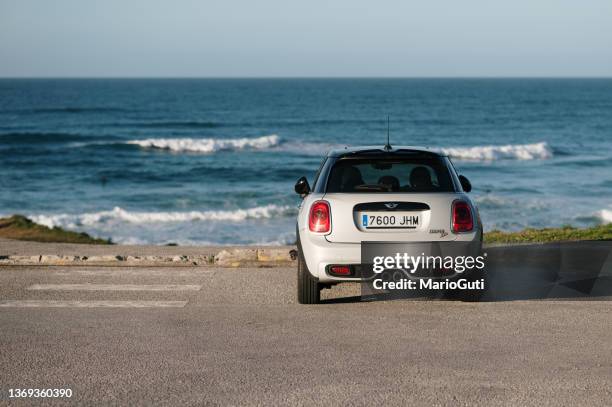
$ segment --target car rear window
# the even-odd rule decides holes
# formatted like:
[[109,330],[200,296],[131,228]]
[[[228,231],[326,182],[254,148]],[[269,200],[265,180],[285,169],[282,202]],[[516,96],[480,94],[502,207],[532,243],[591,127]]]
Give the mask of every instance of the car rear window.
[[443,157],[435,156],[417,157],[383,158],[361,158],[339,159],[331,169],[327,184],[326,192],[333,193],[344,192],[349,193],[396,192],[453,192],[454,188],[447,163]]

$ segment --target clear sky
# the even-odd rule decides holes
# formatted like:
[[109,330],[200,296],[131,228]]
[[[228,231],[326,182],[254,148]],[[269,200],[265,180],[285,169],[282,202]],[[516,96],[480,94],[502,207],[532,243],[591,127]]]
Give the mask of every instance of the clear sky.
[[216,0],[0,0],[0,76],[93,77],[178,77],[372,76],[376,77],[467,76],[612,76],[612,0],[418,0]]

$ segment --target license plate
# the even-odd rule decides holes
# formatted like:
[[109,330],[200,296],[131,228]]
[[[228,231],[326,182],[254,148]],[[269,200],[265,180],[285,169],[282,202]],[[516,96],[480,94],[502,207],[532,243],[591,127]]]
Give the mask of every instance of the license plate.
[[406,213],[399,212],[395,213],[361,213],[361,222],[363,228],[370,229],[415,229],[419,227],[421,223],[420,215],[408,212]]

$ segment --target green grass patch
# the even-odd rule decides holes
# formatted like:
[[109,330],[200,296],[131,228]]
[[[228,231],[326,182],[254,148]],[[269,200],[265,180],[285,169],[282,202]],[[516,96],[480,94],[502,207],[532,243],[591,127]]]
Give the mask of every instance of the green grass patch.
[[506,232],[495,230],[485,233],[484,238],[484,243],[533,243],[546,242],[569,241],[594,240],[612,240],[612,224],[608,224],[587,228],[577,228],[569,226],[558,228],[530,229],[530,228],[515,232]]
[[[578,228],[566,226],[560,228],[526,229],[516,232],[506,232],[495,230],[485,233],[484,238],[484,243],[532,243],[566,241],[595,240],[612,240],[612,223],[588,228]],[[0,218],[0,237],[19,240],[43,242],[99,244],[113,244],[111,240],[94,238],[85,233],[67,231],[58,227],[50,228],[35,223],[21,215],[14,215],[8,218]]]
[[0,218],[0,237],[19,240],[43,242],[70,243],[103,244],[112,244],[110,239],[107,240],[94,238],[85,233],[81,233],[68,231],[58,227],[50,228],[35,223],[24,216],[20,215],[14,215],[8,218]]

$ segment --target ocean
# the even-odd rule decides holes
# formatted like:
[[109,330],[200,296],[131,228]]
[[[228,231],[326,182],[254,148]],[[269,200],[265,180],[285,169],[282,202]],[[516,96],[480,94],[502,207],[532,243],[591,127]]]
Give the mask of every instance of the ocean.
[[612,79],[72,79],[1,79],[0,84],[0,216],[22,213],[40,224],[84,232],[124,244],[282,244],[294,242],[298,197],[293,191],[294,182],[304,174],[311,181],[327,149],[343,145],[385,144],[389,115],[391,144],[439,147],[449,153],[457,169],[471,180],[485,229],[519,230],[526,227],[589,226],[612,221]]

